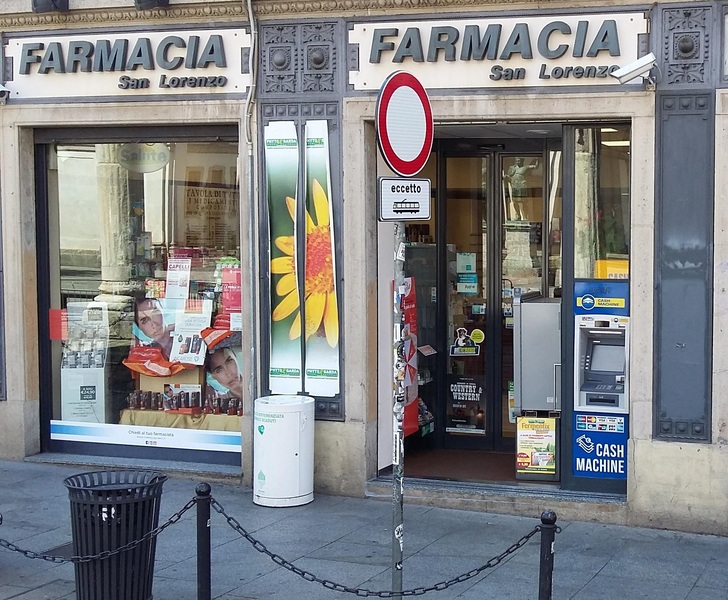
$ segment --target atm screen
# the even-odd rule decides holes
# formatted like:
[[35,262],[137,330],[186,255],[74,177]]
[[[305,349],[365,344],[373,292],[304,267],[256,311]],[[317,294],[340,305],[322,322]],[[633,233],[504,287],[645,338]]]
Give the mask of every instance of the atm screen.
[[623,373],[625,365],[625,354],[624,347],[620,345],[602,344],[593,344],[590,370],[594,371]]

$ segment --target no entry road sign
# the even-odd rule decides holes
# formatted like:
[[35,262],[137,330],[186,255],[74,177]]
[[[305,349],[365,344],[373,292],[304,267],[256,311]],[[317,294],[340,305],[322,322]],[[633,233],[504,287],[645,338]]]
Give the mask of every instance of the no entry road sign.
[[383,157],[392,170],[403,177],[411,177],[420,172],[425,165],[431,152],[434,135],[434,127],[430,102],[424,87],[415,77],[405,71],[398,71],[387,77],[380,90],[376,110],[376,127],[378,144]]

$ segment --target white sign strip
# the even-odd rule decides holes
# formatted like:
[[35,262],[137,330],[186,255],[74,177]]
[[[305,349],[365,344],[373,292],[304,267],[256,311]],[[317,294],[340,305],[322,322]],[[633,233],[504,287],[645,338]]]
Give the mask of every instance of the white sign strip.
[[58,440],[167,448],[217,451],[241,453],[242,449],[242,432],[236,432],[157,427],[149,427],[133,425],[101,424],[93,424],[64,421],[51,421],[51,439]]
[[47,99],[52,100],[77,97],[137,97],[167,95],[209,95],[244,94],[250,84],[250,75],[243,73],[243,49],[251,47],[250,35],[242,29],[152,31],[95,34],[81,33],[27,37],[9,37],[4,53],[12,62],[12,76],[4,84],[11,92],[10,99]]

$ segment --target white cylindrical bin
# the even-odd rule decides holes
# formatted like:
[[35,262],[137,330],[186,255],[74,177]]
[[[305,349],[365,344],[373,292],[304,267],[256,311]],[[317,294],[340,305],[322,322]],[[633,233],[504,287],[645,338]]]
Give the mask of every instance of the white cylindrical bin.
[[253,484],[254,504],[273,507],[299,506],[311,502],[313,498],[314,444],[314,398],[306,396],[290,396],[281,395],[260,397],[254,401]]

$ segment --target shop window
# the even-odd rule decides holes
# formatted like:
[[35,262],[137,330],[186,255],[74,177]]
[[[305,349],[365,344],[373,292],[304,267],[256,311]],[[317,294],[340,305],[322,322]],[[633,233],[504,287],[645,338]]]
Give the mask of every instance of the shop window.
[[629,240],[630,218],[629,176],[630,152],[630,131],[628,125],[604,127],[581,128],[575,129],[575,201],[574,278],[608,278],[627,279],[629,275]]
[[[83,143],[47,145],[47,171],[51,362],[52,396],[51,439],[239,452],[244,374],[241,363],[241,289],[238,146],[231,142],[177,142],[151,141],[144,143]],[[175,429],[175,435],[160,434],[160,428]]]

